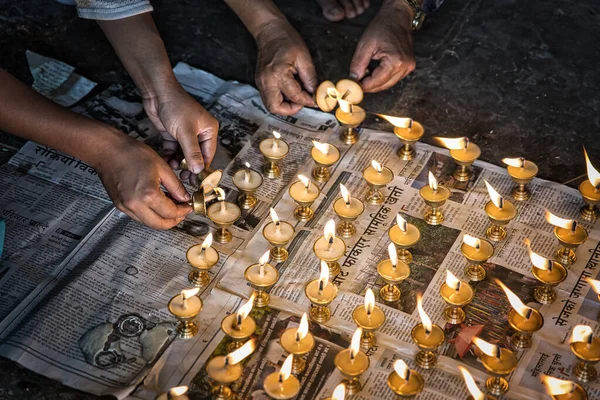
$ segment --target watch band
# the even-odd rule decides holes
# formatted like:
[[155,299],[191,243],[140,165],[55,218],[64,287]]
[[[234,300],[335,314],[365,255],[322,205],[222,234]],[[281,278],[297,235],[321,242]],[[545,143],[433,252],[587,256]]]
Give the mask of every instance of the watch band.
[[423,12],[421,7],[417,0],[405,0],[408,5],[412,8],[414,15],[411,25],[412,25],[413,32],[421,28],[423,21],[425,18],[425,13]]

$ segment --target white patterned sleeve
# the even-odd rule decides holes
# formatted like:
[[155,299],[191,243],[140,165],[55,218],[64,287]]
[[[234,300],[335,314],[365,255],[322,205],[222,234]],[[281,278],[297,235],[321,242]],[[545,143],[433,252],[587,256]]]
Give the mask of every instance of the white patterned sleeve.
[[74,0],[77,6],[78,14],[81,18],[100,20],[113,20],[125,18],[152,11],[153,7],[148,0]]

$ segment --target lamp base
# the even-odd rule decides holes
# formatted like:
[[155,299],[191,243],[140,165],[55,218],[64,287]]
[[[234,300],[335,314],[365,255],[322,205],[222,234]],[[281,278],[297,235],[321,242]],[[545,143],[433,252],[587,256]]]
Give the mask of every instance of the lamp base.
[[487,228],[487,229],[485,233],[486,237],[491,240],[496,242],[504,240],[506,238],[507,234],[506,230],[501,226],[497,225],[492,225]]
[[584,383],[589,382],[596,380],[597,376],[597,372],[593,365],[582,361],[581,361],[576,364],[574,372],[577,380]]
[[469,281],[479,282],[480,281],[484,280],[486,276],[486,270],[480,265],[470,264],[466,267],[465,271],[465,275],[468,277]]
[[514,187],[511,193],[512,197],[517,201],[525,201],[529,200],[531,196],[531,192],[530,191],[525,184],[519,184],[518,186]]
[[394,303],[399,301],[401,297],[401,293],[400,289],[396,286],[395,285],[387,284],[381,288],[379,294],[380,294],[380,298],[385,302],[390,303]]
[[340,139],[343,143],[348,145],[357,143],[358,138],[358,134],[355,129],[351,128],[346,128],[340,135]]
[[202,271],[194,270],[188,275],[188,279],[191,284],[195,287],[202,287],[207,286],[210,282],[210,278],[209,274],[205,271]]
[[444,309],[443,314],[444,320],[448,323],[452,325],[458,325],[463,323],[466,319],[466,313],[461,308],[448,306]]
[[188,339],[194,337],[198,332],[198,327],[193,322],[189,321],[180,321],[178,325],[177,324],[176,332],[178,336],[179,337],[183,339]]
[[269,294],[261,290],[257,290],[256,292],[256,296],[254,302],[254,307],[259,308],[263,308],[269,305],[270,301],[270,297]]
[[266,177],[270,179],[274,179],[278,178],[281,174],[281,169],[277,164],[269,162],[268,162],[263,165],[262,170],[262,171]]
[[401,146],[397,152],[397,156],[402,160],[408,161],[411,160],[415,157],[416,153],[415,149],[410,145],[408,144],[403,144],[405,145]]
[[428,210],[427,210],[424,215],[424,220],[427,224],[432,225],[441,225],[444,221],[444,217],[440,211],[436,209],[432,208]]
[[300,374],[305,371],[306,365],[306,361],[304,357],[299,355],[295,354],[293,358],[292,369],[292,374],[296,375],[296,376]]
[[470,167],[468,166],[463,165],[459,165],[455,170],[453,173],[454,180],[455,179],[460,182],[468,182],[470,179],[472,175],[472,171]]
[[288,252],[285,248],[277,246],[273,247],[270,251],[270,256],[271,260],[278,263],[287,261],[288,256]]
[[346,379],[342,380],[342,384],[343,382],[345,386],[346,395],[351,395],[359,393],[362,389],[362,385],[359,380],[358,378],[353,378],[351,379]]
[[230,243],[232,239],[232,235],[230,231],[226,228],[222,228],[217,230],[214,236],[215,240],[219,243],[226,244],[226,243]]
[[508,383],[505,378],[499,377],[492,377],[487,379],[485,384],[486,388],[492,395],[496,396],[500,396],[507,392],[509,387]]
[[368,350],[375,346],[376,346],[377,343],[375,334],[372,332],[364,332],[364,330],[360,340],[360,347],[364,352],[368,354]]
[[315,167],[312,171],[312,176],[314,180],[320,183],[322,183],[327,182],[330,178],[330,173],[328,169],[329,168],[319,166]]
[[555,259],[566,267],[570,266],[576,262],[577,258],[575,251],[571,249],[563,247],[561,247],[556,251],[554,255]]
[[519,332],[515,332],[511,337],[510,344],[512,349],[516,351],[522,351],[526,349],[531,347],[532,340],[531,339],[531,335]]
[[328,268],[329,268],[329,272],[330,280],[331,280],[341,273],[341,268],[338,262],[336,261],[332,262],[327,262]]
[[323,323],[328,321],[331,317],[331,312],[327,306],[325,306],[311,305],[310,312],[309,310],[309,315],[310,319],[318,323]]
[[365,200],[368,204],[375,205],[380,205],[384,203],[385,199],[381,191],[377,190],[370,189],[367,194],[365,198]]
[[294,216],[298,221],[303,222],[304,222],[308,221],[312,219],[314,215],[314,211],[308,206],[298,206],[294,211]]
[[407,265],[411,263],[413,259],[413,257],[410,251],[406,249],[399,249],[398,252],[398,260],[399,260],[407,264]]
[[254,207],[257,203],[257,198],[252,194],[246,193],[244,193],[239,196],[238,197],[238,205],[243,209],[250,209]]
[[416,355],[415,360],[418,366],[426,370],[434,368],[437,363],[437,354],[433,352],[429,351],[421,350]]
[[338,235],[345,239],[350,238],[356,233],[356,229],[352,223],[347,221],[343,221],[338,225],[337,230]]
[[580,215],[583,220],[590,222],[595,222],[600,216],[600,210],[596,205],[588,204],[587,205],[581,208],[580,211]]
[[557,295],[555,291],[552,287],[546,286],[542,286],[534,288],[534,297],[537,302],[544,305],[553,303],[557,299]]
[[219,385],[215,385],[217,386],[213,386],[212,391],[213,399],[218,400],[230,400],[232,397],[233,391],[232,393],[231,389],[225,386]]

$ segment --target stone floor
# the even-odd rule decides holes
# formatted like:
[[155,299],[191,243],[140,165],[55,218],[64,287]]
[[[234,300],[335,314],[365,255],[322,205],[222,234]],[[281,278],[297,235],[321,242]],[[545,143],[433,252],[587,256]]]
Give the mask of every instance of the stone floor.
[[[561,182],[572,180],[586,172],[581,147],[584,143],[596,165],[600,166],[600,77],[598,70],[600,55],[597,39],[600,35],[600,4],[595,0],[548,0],[544,2],[525,2],[514,0],[446,0],[446,4],[427,20],[415,39],[417,70],[400,84],[384,93],[366,96],[364,106],[371,111],[397,115],[408,115],[425,124],[428,143],[433,135],[466,135],[482,147],[482,159],[497,164],[506,156],[523,156],[539,164],[541,177]],[[74,9],[46,0],[12,1],[0,0],[0,65],[26,82],[31,82],[25,59],[25,50],[29,49],[76,66],[77,72],[100,83],[100,89],[111,83],[127,81],[128,77],[95,23],[77,18]],[[183,61],[225,78],[253,82],[256,47],[235,15],[222,2],[202,0],[154,1],[156,22],[163,37],[172,62]],[[305,39],[314,59],[320,79],[338,79],[346,76],[354,48],[362,31],[373,15],[380,1],[376,1],[369,12],[354,20],[335,24],[325,21],[313,0],[288,0],[277,2]],[[16,363],[0,358],[0,399],[96,399],[20,368]],[[23,142],[8,135],[1,135],[0,142],[16,149]],[[376,121],[367,120],[365,126],[376,127]]]

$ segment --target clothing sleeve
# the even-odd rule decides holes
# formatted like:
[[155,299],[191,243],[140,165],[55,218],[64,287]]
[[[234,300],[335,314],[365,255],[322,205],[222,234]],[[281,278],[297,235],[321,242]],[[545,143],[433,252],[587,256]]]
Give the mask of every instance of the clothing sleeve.
[[435,11],[441,6],[444,1],[445,0],[424,0],[422,7],[422,8],[425,13],[429,14]]
[[153,8],[148,0],[75,0],[77,8],[78,14],[81,18],[100,20],[115,20],[134,16],[142,13],[151,12]]

